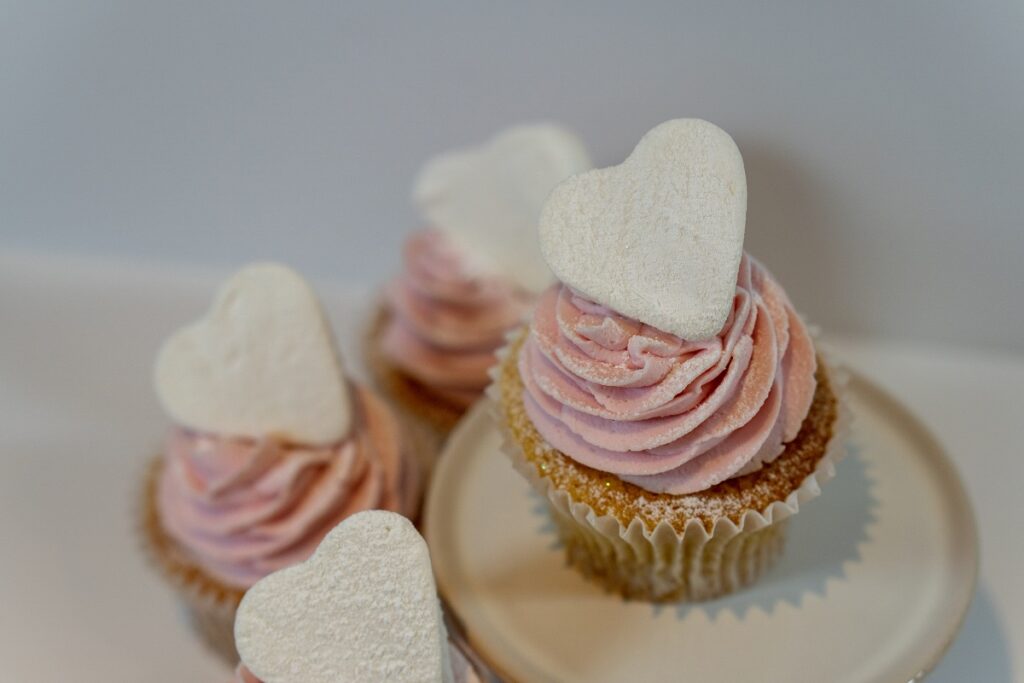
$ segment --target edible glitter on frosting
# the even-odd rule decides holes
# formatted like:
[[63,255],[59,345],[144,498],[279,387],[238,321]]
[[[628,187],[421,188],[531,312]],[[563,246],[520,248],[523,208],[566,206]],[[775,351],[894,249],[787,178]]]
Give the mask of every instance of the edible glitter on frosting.
[[778,456],[799,431],[815,393],[816,356],[808,332],[780,286],[760,263],[744,254],[728,319],[716,337],[703,341],[687,341],[593,303],[564,285],[555,285],[541,296],[518,363],[524,384],[524,407],[537,430],[551,445],[582,464],[609,473],[652,492],[680,495],[705,490],[724,480],[753,471]]

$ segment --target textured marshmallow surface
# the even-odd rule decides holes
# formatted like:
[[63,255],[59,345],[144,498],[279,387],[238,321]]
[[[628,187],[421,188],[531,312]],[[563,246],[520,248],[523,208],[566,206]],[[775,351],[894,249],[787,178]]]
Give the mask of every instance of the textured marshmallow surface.
[[319,445],[338,441],[347,435],[351,422],[350,398],[331,330],[314,292],[300,275],[281,265],[256,263],[241,270],[220,289],[207,316],[182,329],[164,343],[156,362],[155,379],[157,393],[167,413],[178,423],[191,429],[233,436],[259,437],[272,436],[296,443]]
[[392,512],[368,511],[353,515],[327,535],[314,555],[304,563],[275,573],[258,582],[247,592],[239,608],[235,625],[235,636],[241,660],[263,683],[428,683],[452,680],[448,645],[426,545],[409,520]]
[[429,161],[422,169],[414,185],[414,199],[421,213],[431,226],[444,231],[480,271],[505,277],[530,291],[539,291],[551,282],[551,274],[541,257],[536,235],[536,227],[541,208],[555,184],[591,167],[587,154],[578,137],[559,126],[545,123],[512,127],[502,132],[480,147],[442,154]]
[[731,308],[743,246],[747,198],[746,182],[742,158],[732,138],[717,126],[698,119],[679,119],[666,122],[647,132],[623,164],[574,176],[556,187],[540,214],[540,242],[545,260],[560,280],[590,299],[657,328],[694,341],[710,339],[723,327]]

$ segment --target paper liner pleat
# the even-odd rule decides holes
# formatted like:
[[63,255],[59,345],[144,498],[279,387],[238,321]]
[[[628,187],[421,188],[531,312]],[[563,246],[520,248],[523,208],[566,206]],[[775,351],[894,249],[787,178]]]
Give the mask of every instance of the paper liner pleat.
[[486,393],[502,436],[502,449],[516,468],[545,499],[567,553],[569,562],[588,575],[629,598],[657,601],[702,600],[722,595],[752,583],[772,565],[784,548],[786,521],[819,495],[823,485],[835,476],[836,464],[844,457],[851,419],[846,398],[847,376],[830,352],[816,340],[816,350],[826,367],[837,408],[829,440],[813,471],[783,500],[776,501],[759,510],[746,510],[738,524],[725,515],[714,520],[710,532],[699,519],[690,519],[680,533],[665,520],[650,529],[637,517],[625,525],[612,515],[598,515],[590,505],[572,498],[569,492],[558,488],[528,460],[508,425],[502,410],[501,374],[514,345],[525,332],[522,327],[509,333],[490,374],[492,379]]

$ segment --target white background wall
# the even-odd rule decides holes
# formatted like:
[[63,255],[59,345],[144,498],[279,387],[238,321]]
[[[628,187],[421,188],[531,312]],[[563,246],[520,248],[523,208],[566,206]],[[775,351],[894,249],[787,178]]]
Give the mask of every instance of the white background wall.
[[255,258],[274,257],[334,280],[379,281],[396,267],[400,240],[418,222],[408,200],[410,181],[423,158],[447,147],[478,142],[504,124],[549,117],[577,128],[601,165],[620,162],[643,132],[664,119],[685,115],[709,118],[733,133],[746,159],[750,197],[747,246],[775,270],[801,309],[832,331],[931,339],[1024,351],[1024,307],[1019,300],[1024,239],[1024,5],[1019,0],[879,2],[701,3],[519,2],[372,3],[142,2],[0,2],[0,248],[41,249],[226,267]]

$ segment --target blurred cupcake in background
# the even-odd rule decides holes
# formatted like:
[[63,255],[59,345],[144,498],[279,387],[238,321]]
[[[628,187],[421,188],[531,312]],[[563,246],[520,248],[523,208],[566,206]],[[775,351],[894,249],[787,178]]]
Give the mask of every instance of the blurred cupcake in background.
[[657,601],[697,600],[717,597],[753,582],[771,566],[783,548],[787,520],[818,494],[843,452],[838,375],[820,359],[807,329],[783,289],[766,268],[743,251],[746,211],[746,181],[741,154],[728,134],[706,121],[680,118],[650,130],[623,164],[578,175],[554,189],[539,224],[543,254],[560,281],[542,294],[530,323],[504,350],[492,390],[510,459],[546,499],[571,563],[601,584],[630,598]]
[[585,148],[575,135],[554,124],[518,125],[502,132],[480,147],[443,154],[426,163],[414,184],[414,200],[426,227],[409,236],[404,246],[402,272],[386,286],[384,299],[372,325],[367,351],[369,365],[379,385],[437,444],[488,385],[488,371],[507,332],[521,323],[537,296],[553,279],[540,254],[535,225],[544,201],[555,184],[590,167]]
[[479,683],[487,678],[486,668],[461,638],[452,638],[439,601],[426,543],[409,521],[391,512],[371,511],[355,514],[329,533],[309,561],[268,576],[253,587],[240,604],[235,632],[241,658],[232,683],[336,683],[343,680],[364,683],[406,682]]
[[353,513],[369,509],[390,510],[415,517],[421,488],[416,459],[389,407],[371,391],[350,381],[344,374],[334,339],[315,293],[297,273],[279,264],[258,264],[245,267],[222,286],[206,316],[176,333],[162,346],[155,368],[156,392],[174,424],[167,436],[163,454],[154,461],[143,497],[143,531],[149,553],[189,607],[190,619],[206,642],[232,664],[237,661],[232,634],[235,611],[245,591],[263,576],[306,559],[328,531]]

